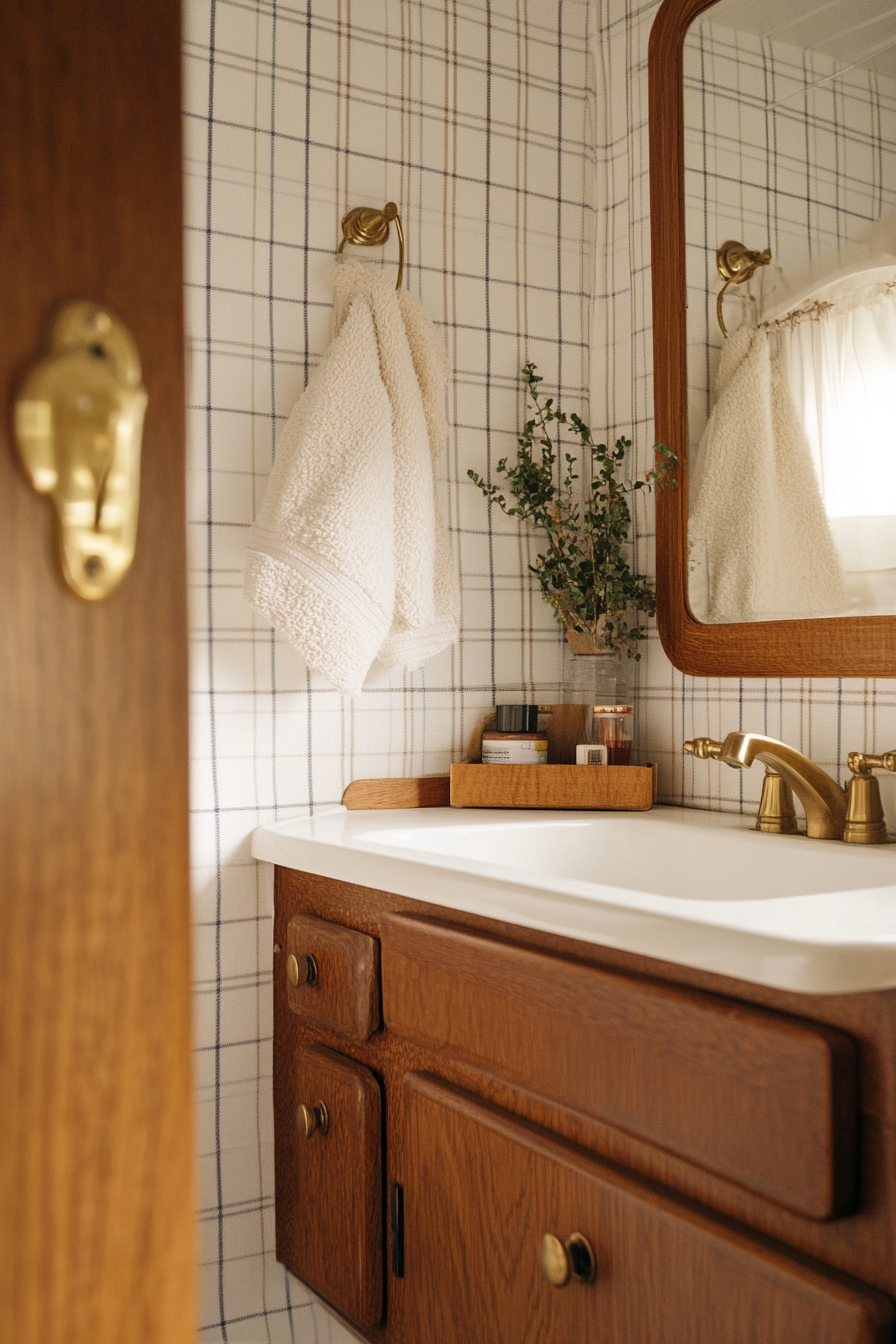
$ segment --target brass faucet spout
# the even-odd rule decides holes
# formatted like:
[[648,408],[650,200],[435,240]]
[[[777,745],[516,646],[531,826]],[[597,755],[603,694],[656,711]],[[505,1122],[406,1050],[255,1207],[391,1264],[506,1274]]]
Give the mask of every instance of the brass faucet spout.
[[725,740],[718,758],[732,767],[747,768],[757,760],[773,767],[791,787],[802,803],[806,813],[808,837],[839,840],[843,837],[847,803],[847,793],[822,769],[802,754],[786,744],[758,734],[730,733]]

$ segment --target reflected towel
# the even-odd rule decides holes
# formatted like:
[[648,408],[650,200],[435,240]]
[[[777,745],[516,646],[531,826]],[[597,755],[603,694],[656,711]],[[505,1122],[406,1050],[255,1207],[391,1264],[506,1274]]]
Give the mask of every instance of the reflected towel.
[[689,545],[692,566],[706,572],[705,608],[693,592],[691,602],[696,617],[708,624],[836,615],[848,610],[849,602],[842,570],[812,461],[808,441],[764,329],[746,326],[732,333],[723,346],[716,402],[698,449],[691,477]]

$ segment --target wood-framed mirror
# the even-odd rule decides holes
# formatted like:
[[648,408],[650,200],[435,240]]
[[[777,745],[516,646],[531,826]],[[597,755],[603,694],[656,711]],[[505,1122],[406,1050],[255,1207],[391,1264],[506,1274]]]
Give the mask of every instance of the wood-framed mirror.
[[[686,173],[692,179],[696,137],[688,131],[685,113],[685,60],[693,66],[693,55],[685,50],[695,24],[705,26],[711,9],[724,15],[735,9],[737,0],[711,0],[664,0],[652,29],[649,52],[650,178],[656,439],[669,445],[679,457],[678,488],[662,488],[657,495],[657,563],[658,627],[664,649],[676,667],[691,675],[734,677],[896,677],[896,567],[892,572],[894,583],[892,607],[884,601],[873,614],[853,614],[862,608],[853,596],[839,609],[846,614],[783,619],[752,613],[744,620],[698,617],[693,612],[701,607],[694,596],[694,545],[689,553],[689,521],[695,462],[706,465],[696,447],[700,396],[705,396],[707,411],[717,403],[716,379],[722,339],[718,329],[704,337],[706,359],[689,361],[688,350],[696,345],[688,320],[689,266],[704,264],[707,278],[704,320],[709,324],[716,322],[716,297],[724,282],[718,274],[709,275],[709,257],[715,267],[715,249],[738,235],[725,228],[725,237],[688,238],[688,216],[694,218],[694,205],[686,199]],[[792,245],[778,228],[779,220],[757,206],[754,181],[750,192],[739,188],[743,209],[743,243],[752,250],[771,248],[774,260],[767,272],[796,303],[819,302],[808,289],[798,295],[774,255]],[[789,94],[786,81],[769,88],[767,62],[763,56],[766,92],[732,116],[730,108],[713,150],[718,157],[726,138],[736,136],[745,125],[752,140],[754,167],[763,162],[755,147],[784,102],[800,102]],[[741,5],[741,14],[750,9],[757,15],[751,33],[759,51],[767,53],[770,39],[763,27],[762,9],[780,20],[781,0],[756,0],[751,6]],[[893,21],[894,42],[888,40],[889,25],[879,31],[877,41],[866,47],[874,58],[879,50],[889,52],[888,61],[896,61],[896,6],[888,0],[869,0],[870,6],[889,11],[879,18]],[[805,84],[830,89],[835,76],[826,73],[825,56],[812,53],[814,64],[803,66],[815,73]],[[882,215],[891,208],[890,188],[896,191],[895,169],[884,184],[875,182],[876,207]],[[861,59],[850,63],[843,43],[827,46],[834,55],[834,68],[863,70]],[[809,20],[816,33],[818,6],[797,3],[804,25],[785,36],[793,40]],[[774,323],[764,320],[763,306],[755,304],[749,322],[768,331]],[[717,61],[714,76],[717,88],[728,83],[723,62]],[[735,322],[744,304],[726,301],[725,314]],[[842,525],[856,525],[860,537],[867,532],[864,517],[846,518]],[[862,13],[853,17],[872,30],[876,15]],[[807,216],[816,203],[814,187],[807,189]],[[877,143],[873,150],[882,163],[890,148]],[[734,42],[736,50],[750,50],[750,40]],[[847,208],[833,211],[840,217],[850,214],[851,197]],[[896,140],[894,135],[893,158],[886,163],[896,169]],[[717,156],[713,170],[717,179],[723,176]],[[875,73],[874,80],[887,81],[890,75]],[[689,382],[689,364],[703,363],[701,370],[692,368]],[[722,229],[722,210],[713,222]],[[893,422],[896,428],[896,400],[893,396]],[[731,452],[733,439],[730,434],[725,449]],[[817,237],[809,248],[819,252]],[[896,389],[896,366],[890,384]],[[801,103],[808,105],[809,94],[803,94]],[[705,440],[701,437],[699,451],[703,455]],[[896,127],[896,96],[892,108]],[[778,144],[770,141],[773,152],[778,153]],[[832,530],[841,523],[830,519]],[[800,268],[793,262],[791,276]],[[891,457],[896,465],[896,443]],[[776,177],[770,189],[779,189]],[[839,0],[848,7],[854,0]],[[842,192],[842,181],[833,188]],[[832,508],[825,497],[823,507]]]

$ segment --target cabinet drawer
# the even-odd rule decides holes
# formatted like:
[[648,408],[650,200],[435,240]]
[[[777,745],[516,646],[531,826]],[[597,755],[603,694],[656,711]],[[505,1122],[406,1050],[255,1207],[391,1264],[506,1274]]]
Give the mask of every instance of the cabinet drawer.
[[428,920],[392,915],[384,923],[382,937],[384,1019],[388,1029],[432,1045],[558,1102],[614,1125],[810,1218],[825,1219],[849,1208],[854,1196],[856,1104],[854,1044],[844,1033],[714,996],[571,962]]
[[[310,915],[300,914],[291,919],[287,927],[286,966],[288,1004],[292,1011],[358,1042],[367,1039],[380,1023],[379,970],[379,948],[376,940],[358,931]],[[312,974],[307,977],[308,957],[313,958]],[[297,967],[300,983],[295,984]]]
[[[501,1111],[430,1078],[412,1075],[405,1080],[407,1150],[404,1181],[407,1337],[416,1344],[682,1344],[880,1344],[891,1339],[892,1307],[879,1293],[789,1258],[786,1254],[658,1193]],[[564,1242],[577,1232],[594,1248],[595,1281],[551,1287],[539,1266],[542,1239],[547,1232]]]
[[[381,1094],[379,1084],[367,1068],[322,1046],[313,1044],[298,1054],[290,1097],[276,1116],[276,1222],[277,1256],[298,1276],[358,1326],[372,1328],[382,1317],[382,1286]],[[306,1138],[299,1107],[317,1108],[326,1107],[325,1133],[319,1128]],[[321,1111],[313,1119],[319,1125]]]

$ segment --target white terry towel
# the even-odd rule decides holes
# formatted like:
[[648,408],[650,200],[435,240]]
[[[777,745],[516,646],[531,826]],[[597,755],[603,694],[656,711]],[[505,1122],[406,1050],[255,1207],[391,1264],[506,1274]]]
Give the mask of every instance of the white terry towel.
[[806,435],[764,329],[743,325],[725,340],[718,374],[716,402],[701,440],[692,474],[688,542],[692,564],[706,564],[707,608],[694,614],[708,623],[739,622],[842,614],[850,606],[839,558],[825,510]]
[[[457,638],[458,597],[443,527],[440,538],[432,468],[433,453],[423,399],[397,295],[386,279],[346,257],[336,265],[335,338],[285,425],[262,505],[249,538],[244,589],[246,597],[271,620],[313,668],[346,693],[357,696],[374,657],[412,669]],[[431,346],[438,351],[438,336],[424,313]],[[447,583],[438,564],[448,564]]]

